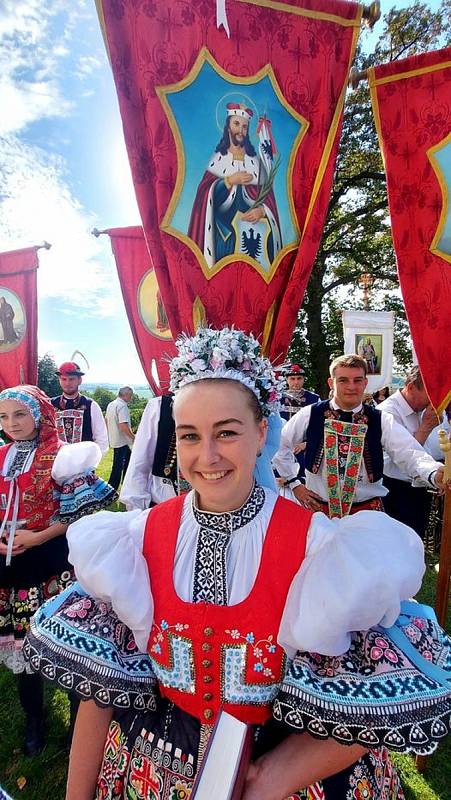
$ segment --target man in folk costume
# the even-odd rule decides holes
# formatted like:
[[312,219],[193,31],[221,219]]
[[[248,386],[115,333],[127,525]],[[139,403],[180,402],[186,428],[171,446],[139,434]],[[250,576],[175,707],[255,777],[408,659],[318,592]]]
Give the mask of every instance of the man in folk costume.
[[[287,421],[303,407],[317,403],[320,399],[319,395],[304,388],[305,376],[305,372],[303,368],[296,364],[292,364],[284,373],[288,387],[282,396],[280,414],[283,419]],[[294,454],[299,465],[299,469],[298,478],[304,478],[304,470],[305,442],[300,442],[295,445]]]
[[281,416],[287,421],[298,411],[305,406],[311,405],[318,402],[320,399],[319,395],[304,388],[305,378],[305,370],[297,364],[292,364],[284,373],[287,383],[288,388],[283,394],[281,404]]
[[175,432],[175,425],[172,413],[172,395],[168,394],[150,399],[147,404],[137,429],[129,464],[120,493],[120,501],[125,504],[128,511],[137,509],[144,510],[177,495],[183,486],[177,467]]
[[[264,117],[260,118],[258,126],[259,146],[257,153],[249,138],[249,127],[254,112],[241,103],[227,103],[227,114],[222,137],[209,161],[208,165],[199,185],[194,202],[188,231],[188,235],[200,248],[209,267],[213,267],[220,259],[237,252],[246,254],[268,267],[282,247],[282,238],[277,207],[272,185],[274,166],[275,145],[271,132],[271,122]],[[260,225],[264,219],[268,225]],[[266,187],[262,193],[264,183]]]
[[[331,517],[342,517],[363,509],[383,510],[382,498],[389,492],[383,484],[383,450],[407,474],[420,485],[443,488],[443,466],[430,457],[413,437],[388,414],[362,403],[367,384],[366,361],[358,355],[352,354],[335,358],[330,367],[329,385],[333,392],[332,398],[301,409],[283,426],[280,449],[273,460],[273,464],[301,504],[313,510],[323,510]],[[297,463],[293,455],[295,444],[306,441],[305,460],[306,486],[300,484],[297,477]]]
[[62,394],[51,399],[52,404],[56,409],[58,432],[60,439],[66,443],[70,444],[82,441],[93,441],[97,443],[103,455],[109,448],[107,429],[100,406],[92,399],[80,394],[79,389],[84,374],[77,363],[71,361],[62,363],[56,373],[62,390]]

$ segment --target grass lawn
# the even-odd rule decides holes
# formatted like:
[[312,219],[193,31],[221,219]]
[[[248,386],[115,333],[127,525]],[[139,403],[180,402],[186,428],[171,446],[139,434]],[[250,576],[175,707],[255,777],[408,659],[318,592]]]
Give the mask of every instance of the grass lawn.
[[[14,676],[4,668],[0,666],[0,783],[14,798],[26,800],[64,800],[68,752],[65,743],[69,718],[68,698],[64,692],[49,685],[46,689],[48,744],[40,756],[32,759],[24,757],[20,751],[23,732],[23,716],[17,699]],[[395,761],[399,769],[408,800],[451,800],[451,736],[428,761],[426,772],[421,776],[417,771],[413,759],[408,756],[396,756]],[[433,605],[436,578],[433,559],[429,564],[419,599]],[[102,477],[108,478],[111,469],[112,455],[110,450],[103,459],[98,471]],[[20,789],[17,781],[21,778],[27,779],[24,788]],[[447,631],[451,631],[451,613],[448,613]],[[114,510],[120,510],[116,502]]]

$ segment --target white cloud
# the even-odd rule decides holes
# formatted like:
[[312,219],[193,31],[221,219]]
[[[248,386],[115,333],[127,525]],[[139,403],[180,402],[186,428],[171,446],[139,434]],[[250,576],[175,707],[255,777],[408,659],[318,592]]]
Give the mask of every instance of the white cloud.
[[64,42],[64,33],[61,29],[60,15],[67,20],[67,26],[72,32],[79,15],[84,13],[77,2],[69,3],[65,0],[54,0],[50,3],[44,3],[40,0],[2,0],[0,7],[0,134],[20,132],[30,124],[41,119],[65,116],[72,110],[73,104],[66,99],[61,87],[62,67],[71,55],[71,50]]
[[92,74],[94,72],[103,66],[103,61],[99,58],[95,56],[91,55],[83,55],[78,59],[78,63],[75,72],[76,76],[83,80],[89,78]]
[[30,123],[45,117],[65,116],[72,109],[72,104],[62,98],[58,87],[54,81],[38,82],[19,81],[13,82],[10,77],[6,76],[0,80],[0,107],[2,111],[0,118],[0,135],[18,132],[23,129]]
[[95,216],[86,212],[65,184],[65,163],[62,158],[46,154],[37,148],[21,143],[17,137],[11,136],[0,140],[0,171],[2,191],[0,214],[0,250],[7,250],[41,243],[45,239],[52,244],[51,250],[40,252],[39,289],[40,296],[60,298],[64,304],[60,311],[70,314],[73,310],[80,315],[80,311],[97,316],[113,316],[120,298],[112,257],[108,252],[108,238],[96,240],[89,231],[99,223]]

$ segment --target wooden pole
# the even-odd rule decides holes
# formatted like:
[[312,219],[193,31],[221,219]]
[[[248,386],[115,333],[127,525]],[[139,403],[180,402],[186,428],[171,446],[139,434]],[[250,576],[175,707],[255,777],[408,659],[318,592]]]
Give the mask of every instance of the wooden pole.
[[[451,491],[448,487],[445,491],[443,520],[442,525],[442,533],[436,596],[436,602],[435,607],[439,624],[445,628],[448,608],[451,571]],[[440,447],[445,456],[445,480],[451,480],[451,442],[444,430],[439,430]]]
[[[451,489],[446,487],[444,501],[444,511],[442,523],[442,530],[438,577],[436,589],[436,597],[435,608],[439,624],[444,628],[446,624],[449,598],[451,571]],[[444,475],[445,480],[451,479],[451,442],[443,429],[439,431],[440,447],[445,456]],[[428,760],[428,756],[417,756],[416,763],[417,768],[420,773],[424,771],[427,765]]]

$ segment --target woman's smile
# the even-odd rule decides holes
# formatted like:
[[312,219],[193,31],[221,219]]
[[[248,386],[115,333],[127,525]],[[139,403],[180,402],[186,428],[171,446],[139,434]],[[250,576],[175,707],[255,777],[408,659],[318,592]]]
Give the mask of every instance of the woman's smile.
[[176,425],[178,462],[183,476],[197,493],[199,506],[202,510],[222,513],[240,507],[249,495],[253,484],[253,473],[258,453],[264,445],[267,424],[265,420],[257,421],[249,399],[249,391],[234,381],[218,379],[194,382],[181,389],[174,400],[174,414]]
[[199,473],[204,480],[211,481],[218,481],[226,476],[230,474],[231,470],[224,470],[210,473],[200,472]]

